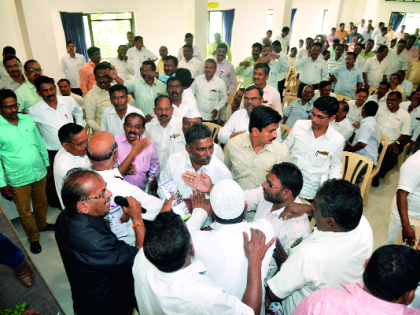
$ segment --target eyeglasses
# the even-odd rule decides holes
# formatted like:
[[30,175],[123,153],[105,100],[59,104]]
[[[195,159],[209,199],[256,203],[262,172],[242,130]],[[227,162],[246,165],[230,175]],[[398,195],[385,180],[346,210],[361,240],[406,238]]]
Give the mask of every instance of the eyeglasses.
[[107,183],[106,183],[105,187],[102,193],[99,195],[95,197],[91,197],[80,200],[83,201],[87,201],[93,199],[100,199],[104,198],[106,191],[107,191],[106,186],[107,188]]
[[261,98],[255,97],[250,98],[245,96],[244,99],[244,101],[250,101],[255,102],[259,100]]
[[319,120],[322,120],[329,117],[330,116],[324,116],[316,115],[312,110],[310,113],[310,116],[315,118]]
[[27,72],[33,73],[37,72],[41,73],[43,69],[39,68],[36,69],[32,68],[27,70],[29,71]]
[[76,144],[76,143],[69,142],[69,143],[74,145],[78,147],[82,147],[88,144],[88,140],[81,142]]
[[21,104],[17,103],[16,104],[5,106],[1,106],[7,110],[18,109],[20,105]]

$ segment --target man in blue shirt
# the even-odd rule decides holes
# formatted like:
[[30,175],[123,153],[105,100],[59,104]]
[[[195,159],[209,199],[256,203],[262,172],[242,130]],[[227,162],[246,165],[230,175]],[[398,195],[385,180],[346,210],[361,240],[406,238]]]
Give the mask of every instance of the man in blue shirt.
[[348,96],[354,99],[355,97],[355,92],[356,88],[359,89],[362,87],[363,79],[362,69],[354,66],[357,56],[354,52],[348,52],[346,58],[345,65],[339,66],[335,68],[330,71],[330,76],[333,81],[336,82],[335,91],[334,89],[335,94],[340,94]]
[[178,58],[170,55],[163,58],[164,62],[164,69],[165,75],[164,75],[159,72],[157,72],[153,73],[155,77],[159,79],[161,81],[166,84],[167,80],[171,77],[175,76],[175,72],[178,68]]

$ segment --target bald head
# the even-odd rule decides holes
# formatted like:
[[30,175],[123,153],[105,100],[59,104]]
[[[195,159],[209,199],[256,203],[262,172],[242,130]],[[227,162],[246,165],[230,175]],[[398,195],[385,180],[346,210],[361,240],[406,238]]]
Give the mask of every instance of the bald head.
[[117,145],[114,136],[110,132],[106,131],[100,131],[93,135],[88,144],[87,149],[87,154],[91,162],[94,169],[98,170],[99,165],[103,171],[103,167],[106,167],[106,169],[111,169],[115,161],[111,158],[116,156],[115,151],[116,153]]

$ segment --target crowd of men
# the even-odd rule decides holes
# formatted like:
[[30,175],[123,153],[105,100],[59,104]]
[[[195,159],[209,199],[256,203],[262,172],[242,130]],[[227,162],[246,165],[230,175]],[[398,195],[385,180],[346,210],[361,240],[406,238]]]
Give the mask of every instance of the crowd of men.
[[[420,58],[415,35],[405,34],[403,25],[398,33],[381,23],[374,29],[371,21],[362,20],[359,26],[350,23],[348,31],[343,23],[328,35],[309,37],[297,47],[290,47],[289,27],[285,27],[273,42],[271,32],[250,47],[251,55],[234,67],[230,47],[217,32],[204,57],[190,32],[185,35],[184,44],[172,56],[164,45],[159,48],[159,58],[143,44],[143,37],[127,32],[127,43],[118,47],[117,56],[102,62],[100,48],[91,46],[87,51],[90,60],[86,63],[73,41],[67,41],[67,55],[61,59],[62,78],[57,81],[43,74],[42,66],[33,58],[22,63],[11,46],[4,47],[0,86],[0,183],[1,195],[15,204],[33,254],[41,253],[40,232],[55,231],[56,240],[72,290],[73,308],[77,314],[132,314],[134,308],[143,314],[420,314],[419,302],[415,298],[415,291],[420,280],[420,254],[416,249],[394,244],[401,229],[404,242],[412,246],[416,240],[409,219],[419,219],[420,189],[420,152],[415,153],[402,165],[397,192],[392,205],[386,245],[373,252],[373,232],[363,213],[363,202],[359,186],[341,179],[343,170],[342,155],[344,150],[366,157],[376,166],[386,136],[389,143],[378,174],[371,183],[374,187],[394,167],[407,144],[415,148],[420,132]],[[8,248],[3,256],[16,257],[15,261],[7,260],[21,283],[29,287],[33,283],[28,266],[7,239],[0,235],[0,247]],[[296,70],[298,99],[284,107],[283,93],[292,66]],[[46,222],[47,204],[62,210],[55,224]],[[181,198],[167,198],[168,184],[172,179]],[[172,211],[182,200],[190,214],[184,217]],[[243,87],[237,90],[237,76],[242,76]],[[214,123],[220,127],[215,142]],[[316,227],[311,231],[310,218]]]

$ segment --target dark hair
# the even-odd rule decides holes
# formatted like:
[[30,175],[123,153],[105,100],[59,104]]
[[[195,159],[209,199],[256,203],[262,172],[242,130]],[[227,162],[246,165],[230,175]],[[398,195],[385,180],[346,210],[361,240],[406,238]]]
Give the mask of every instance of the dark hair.
[[[313,42],[314,41],[313,38],[309,37],[308,37],[304,40],[307,41],[309,40]],[[321,46],[322,48],[322,45]]]
[[[334,38],[333,43],[336,43],[336,45],[340,44],[340,40],[339,39],[335,39]],[[342,44],[341,43],[341,45],[342,45]],[[344,45],[343,44],[343,46],[344,46]]]
[[50,83],[54,85],[55,83],[54,79],[46,76],[39,76],[41,77],[37,77],[34,81],[34,84],[36,88],[37,91],[40,91],[41,85],[44,84],[48,84]]
[[69,123],[64,125],[59,129],[58,134],[59,140],[62,145],[65,141],[67,143],[71,143],[74,136],[78,135],[82,130],[83,132],[84,127],[75,123]]
[[418,251],[409,247],[401,245],[387,245],[379,248],[373,253],[367,265],[363,274],[363,282],[367,289],[377,298],[390,302],[395,302],[407,292],[416,289],[420,280],[420,268],[418,268],[420,261],[420,255]]
[[290,28],[286,26],[282,28],[282,32],[290,31]]
[[2,101],[7,98],[12,97],[17,100],[16,94],[12,90],[8,89],[0,89],[0,104],[2,104]]
[[143,61],[142,66],[143,67],[145,65],[150,65],[152,67],[152,71],[156,71],[156,65],[153,61],[149,60],[145,60],[147,61]]
[[384,22],[380,22],[379,25],[380,26],[385,25],[385,23]]
[[[245,88],[241,87],[243,88],[239,88],[238,91],[240,91],[245,92]],[[262,89],[258,87],[258,88],[262,90]],[[260,94],[261,94],[261,93],[260,92]]]
[[69,44],[73,44],[76,48],[76,44],[72,41],[70,40],[66,42],[66,48]]
[[401,43],[405,44],[406,45],[407,44],[406,40],[402,39],[399,41],[398,40],[398,44]]
[[190,87],[190,84],[191,86],[193,80],[191,74],[191,73],[188,69],[182,68],[178,68],[175,72],[175,76],[179,78],[181,82],[182,87]]
[[324,56],[331,53],[329,52],[331,51],[326,50],[325,49],[322,53],[323,57]]
[[158,269],[163,272],[174,272],[181,269],[185,265],[188,255],[191,243],[191,237],[189,231],[184,225],[183,221],[180,216],[171,211],[158,214],[153,222],[150,223],[151,227],[146,230],[143,247],[144,253],[147,259]]
[[301,172],[298,167],[294,164],[289,162],[284,162],[273,165],[270,171],[279,179],[281,183],[283,188],[291,190],[293,197],[297,197],[302,189],[303,183],[303,177]]
[[217,49],[224,49],[222,48],[226,49],[226,52],[228,50],[227,45],[224,43],[220,43],[219,45],[218,43]]
[[348,181],[340,179],[329,179],[323,183],[323,184],[318,190],[316,194],[320,201],[319,209],[323,218],[332,217],[335,221],[342,232],[348,232],[354,230],[359,224],[363,211],[363,202],[359,186],[353,184]]
[[212,138],[213,134],[211,130],[204,124],[194,124],[190,127],[189,127],[185,135],[186,144],[190,146],[191,146],[198,140],[200,140],[205,139],[209,137]]
[[389,98],[389,96],[394,95],[398,96],[397,97],[397,99],[402,100],[402,93],[398,91],[393,91],[389,93],[387,97]]
[[78,168],[73,168],[67,172],[67,174],[64,179],[62,188],[61,193],[62,201],[64,205],[65,211],[77,212],[77,203],[84,200],[89,197],[90,192],[86,191],[84,188],[84,184],[88,178],[100,176],[99,174],[94,171],[90,169]]
[[263,97],[264,93],[263,88],[262,90],[259,86],[253,85],[249,85],[248,87],[244,89],[244,93],[245,93],[252,90],[256,89],[259,93],[260,97]]
[[328,86],[331,86],[331,82],[329,81],[321,81],[319,85],[319,88],[320,90]]
[[280,46],[281,48],[281,44],[280,41],[276,40],[271,44],[274,46]]
[[61,82],[67,82],[69,86],[71,86],[70,81],[68,79],[62,78],[64,79],[60,79],[57,83],[58,86]]
[[5,46],[3,49],[3,54],[6,55],[14,55],[16,54],[16,50],[11,46]]
[[370,41],[374,42],[374,40],[373,39],[369,39],[366,43]]
[[338,26],[342,27],[340,26],[345,26],[345,23],[339,23],[341,24]]
[[325,95],[320,97],[314,102],[313,107],[314,107],[320,111],[325,113],[330,117],[336,114],[339,108],[339,104],[338,100],[334,97],[329,96]]
[[158,104],[158,102],[164,99],[167,99],[172,106],[172,102],[169,97],[169,96],[161,94],[157,96],[154,101],[154,107],[156,108]]
[[343,100],[339,101],[339,104],[342,105],[343,105],[343,111],[347,113],[348,113],[349,109],[349,106],[347,102]]
[[270,32],[271,34],[272,32],[272,30],[267,30],[266,33]]
[[112,94],[117,91],[125,91],[127,97],[128,93],[128,91],[126,87],[125,86],[120,84],[116,84],[116,85],[111,86],[109,90],[109,94],[111,98],[112,96]]
[[165,57],[164,57],[163,61],[172,60],[173,60],[174,64],[174,66],[178,66],[178,58],[174,56],[170,55],[169,55]]
[[192,33],[186,33],[185,35],[185,39],[192,37],[194,37]]
[[94,161],[99,162],[109,160],[112,156],[114,152],[117,148],[118,146],[115,140],[115,138],[113,144],[108,151],[102,154],[96,154],[90,151],[90,142],[88,142],[87,151],[86,149],[88,158]]
[[355,46],[359,46],[363,49],[366,47],[361,43],[356,43]]
[[144,127],[145,123],[145,119],[141,114],[134,112],[133,112],[129,114],[125,117],[124,122],[124,124],[127,124],[128,119],[131,118],[141,118],[142,120],[142,128]]
[[132,34],[133,35],[135,34],[131,31],[129,31],[125,34],[127,35]]
[[261,62],[259,63],[254,65],[254,70],[257,69],[264,69],[265,76],[269,75],[270,69],[269,65],[267,63]]
[[357,58],[357,54],[353,52],[349,52],[345,55],[350,55],[354,57],[354,60],[358,59]]
[[384,26],[381,30],[381,32],[386,31],[387,31],[387,29],[388,27],[384,25]]
[[392,76],[391,77],[395,75],[395,77],[396,75],[399,81],[401,78],[399,74],[398,73],[394,73],[390,75]]
[[29,70],[29,64],[32,63],[37,63],[39,64],[36,60],[32,59],[30,59],[26,61],[24,65],[24,70],[27,71]]
[[333,27],[330,29],[336,31],[336,29],[337,28]]
[[141,39],[143,39],[143,37],[141,36],[135,36],[134,38],[134,42],[136,42]]
[[181,84],[182,86],[181,79],[179,77],[175,76],[170,76],[172,77],[169,77],[166,83],[167,85],[168,86],[170,82],[175,81],[179,81]]
[[16,59],[19,63],[20,65],[21,63],[21,62],[19,58],[13,55],[10,55],[6,57],[3,59],[3,63],[4,67],[6,63],[7,62],[11,60]]
[[304,42],[303,39],[299,39],[299,42]]
[[204,63],[204,65],[209,62],[210,63],[212,63],[214,67],[215,70],[217,68],[217,64],[215,60],[211,58],[207,59]]
[[193,49],[192,45],[188,44],[186,44],[182,46],[184,47],[182,48],[189,48],[192,52],[193,50]]
[[340,45],[343,49],[344,51],[344,45],[339,43],[339,44],[336,45],[336,50]]
[[292,47],[290,50],[290,51],[294,49],[297,50],[297,48],[296,47]]
[[268,44],[267,45],[263,45],[263,49],[266,47],[270,47],[272,50],[272,45]]
[[377,103],[373,101],[369,101],[364,104],[363,108],[365,112],[366,116],[375,116],[379,107]]
[[95,66],[93,73],[94,71],[94,75],[96,75],[96,72],[99,70],[104,70],[108,69],[113,70],[112,65],[108,62],[104,61],[99,63]]
[[383,82],[380,82],[379,86],[384,85],[386,85],[388,90],[389,90],[390,86],[390,83],[386,81],[381,81]]
[[89,57],[93,55],[97,52],[100,52],[100,48],[93,46],[89,48],[88,48],[87,52]]
[[[317,42],[313,44],[312,48],[315,48],[313,47],[318,46],[321,50],[322,48],[322,44],[319,42]],[[326,50],[323,52],[327,51],[329,50]]]
[[280,123],[282,116],[275,110],[270,107],[266,106],[256,106],[252,111],[250,115],[249,126],[248,130],[251,134],[253,128],[256,128],[261,132],[263,128],[275,123]]
[[257,42],[253,44],[252,47],[253,48],[260,48],[258,49],[262,51],[262,45],[259,43]]
[[356,91],[356,95],[362,92],[367,94],[369,97],[369,90],[366,88],[361,88]]
[[378,48],[377,53],[381,53],[382,52],[386,49],[388,49],[388,47],[386,45],[382,45]]

